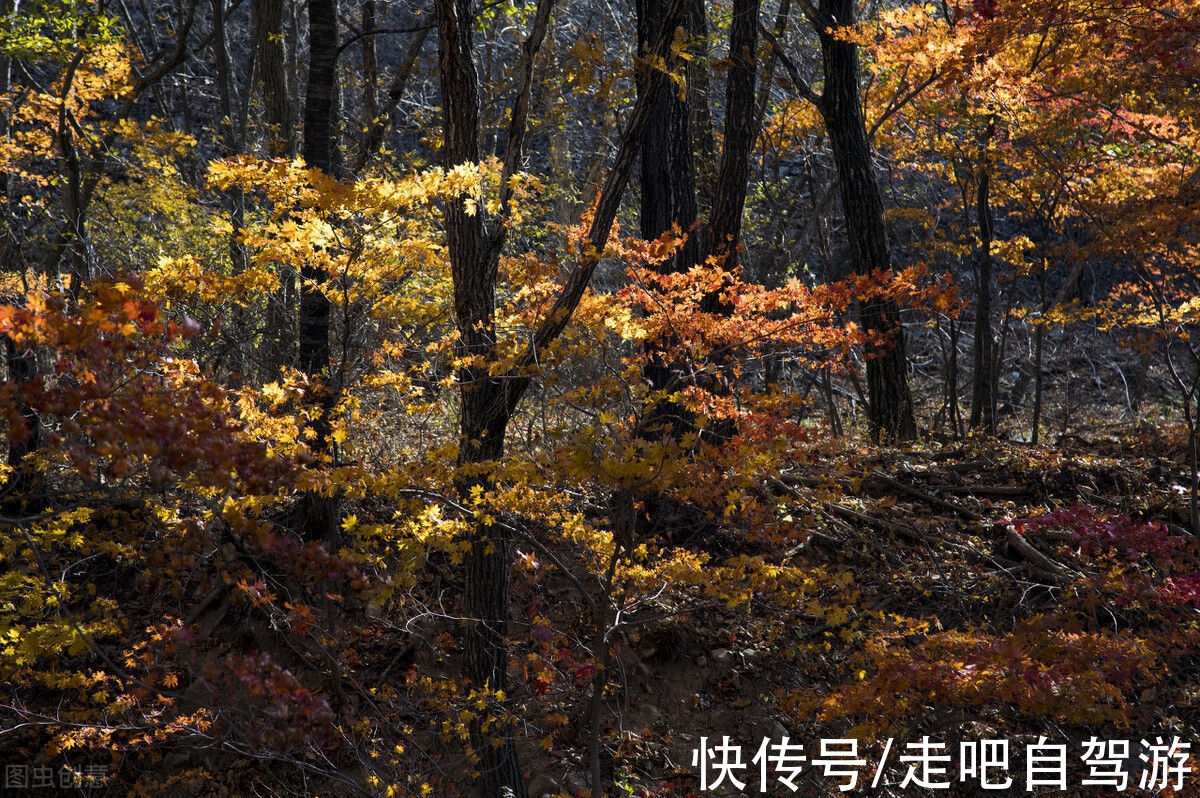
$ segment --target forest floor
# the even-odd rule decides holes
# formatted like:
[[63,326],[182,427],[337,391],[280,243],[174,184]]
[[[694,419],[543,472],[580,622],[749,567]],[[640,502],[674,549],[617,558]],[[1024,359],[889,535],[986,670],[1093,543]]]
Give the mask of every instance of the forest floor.
[[[775,514],[774,535],[683,510],[655,526],[650,551],[680,549],[709,560],[716,581],[741,572],[749,591],[737,600],[694,580],[667,584],[647,595],[617,634],[599,723],[589,714],[596,670],[587,615],[569,578],[517,568],[514,577],[508,710],[531,795],[590,795],[593,772],[624,794],[668,796],[706,793],[840,795],[844,769],[881,796],[946,793],[922,787],[912,744],[940,744],[926,779],[949,783],[950,795],[977,794],[981,775],[962,776],[962,745],[1005,740],[1009,760],[982,775],[991,785],[1012,777],[1011,791],[1105,795],[1116,786],[1085,786],[1087,741],[1131,740],[1129,752],[1110,752],[1111,768],[1125,769],[1130,794],[1196,794],[1189,772],[1174,792],[1178,769],[1152,772],[1155,757],[1177,767],[1179,752],[1144,750],[1141,740],[1200,742],[1200,548],[1188,531],[1187,462],[1181,436],[1154,425],[1126,425],[1034,446],[983,439],[935,440],[902,449],[822,442],[808,460],[757,486],[758,501]],[[64,705],[63,692],[13,688],[6,704],[25,720],[0,737],[0,762],[21,763],[101,762],[104,779],[75,794],[306,795],[387,794],[388,777],[427,780],[439,796],[470,790],[460,715],[477,702],[464,696],[455,602],[464,577],[449,558],[430,556],[385,604],[314,592],[261,555],[228,540],[165,561],[148,555],[139,572],[99,554],[72,579],[89,580],[124,613],[123,635],[96,636],[106,650],[125,650],[123,665],[139,723]],[[1038,745],[1065,746],[1060,773],[1034,768]],[[361,500],[345,506],[363,522],[395,512],[386,502]],[[754,760],[762,744],[783,745],[802,760]],[[835,740],[856,740],[855,765],[837,764]],[[132,515],[107,521],[128,540],[141,539]],[[183,619],[187,636],[158,627],[172,613]],[[381,574],[413,552],[395,552],[376,561]],[[168,588],[166,573],[187,572],[183,588]],[[94,653],[81,655],[90,669],[109,667]]]
[[[885,795],[946,794],[920,787],[921,768],[908,744],[941,743],[929,783],[948,782],[951,795],[980,794],[980,776],[961,778],[960,744],[1003,739],[1012,753],[1007,766],[984,777],[991,785],[1012,777],[1011,790],[1074,795],[1104,795],[1116,786],[1086,786],[1085,741],[1132,740],[1132,748],[1122,764],[1131,794],[1200,794],[1187,777],[1182,785],[1147,770],[1141,739],[1196,742],[1200,716],[1196,541],[1187,531],[1186,460],[1182,440],[1155,427],[1123,426],[1034,446],[986,440],[932,441],[906,450],[833,447],[812,465],[779,475],[763,492],[781,499],[803,542],[791,547],[763,545],[735,526],[676,531],[676,542],[706,550],[717,561],[745,554],[829,580],[810,598],[788,607],[768,590],[738,607],[712,606],[663,618],[628,634],[612,720],[625,739],[616,770],[651,795],[753,794],[763,785],[758,756],[762,743],[803,745],[791,752],[809,760],[768,761],[766,793],[792,795],[785,766],[804,764],[793,783],[801,795],[836,795],[847,781],[818,767],[822,740],[855,739],[863,762],[856,787]],[[567,748],[536,762],[533,794],[584,794],[588,779],[582,751]],[[1031,777],[1026,747],[1066,745],[1065,792],[1044,774]],[[747,786],[711,788],[726,762],[744,763],[727,771]],[[710,767],[703,775],[696,753],[706,738]],[[878,781],[873,782],[886,746],[890,747]],[[714,747],[739,746],[741,758]]]

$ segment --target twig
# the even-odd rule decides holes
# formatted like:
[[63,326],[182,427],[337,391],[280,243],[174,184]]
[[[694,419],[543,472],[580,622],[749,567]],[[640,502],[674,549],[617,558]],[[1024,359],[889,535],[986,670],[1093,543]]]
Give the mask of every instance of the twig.
[[1016,531],[1011,525],[1004,525],[1005,542],[1025,559],[1028,565],[1036,571],[1060,584],[1069,581],[1069,576],[1066,568],[1048,557],[1034,547],[1020,535]]
[[163,698],[172,698],[178,695],[177,691],[168,692],[152,686],[129,674],[109,656],[107,652],[97,645],[83,629],[68,606],[65,598],[54,585],[54,580],[44,562],[40,551],[30,534],[18,524],[18,528],[31,548],[40,570],[46,581],[47,588],[55,597],[58,608],[71,626],[90,650],[102,659],[120,681],[140,687]]
[[822,506],[831,513],[838,515],[847,520],[875,527],[930,546],[934,545],[937,541],[930,536],[915,529],[898,524],[873,516],[862,513],[832,502],[821,502]]
[[980,522],[984,519],[978,513],[920,490],[914,487],[900,482],[877,471],[869,473],[870,478],[877,480],[895,489],[908,494],[936,507],[944,509],[975,522]]
[[930,487],[938,491],[947,493],[981,496],[1014,497],[1032,495],[1032,490],[1025,486],[1003,486],[953,485],[931,484]]
[[[932,538],[914,529],[897,524],[872,516],[864,514],[832,502],[822,501],[818,503],[827,511],[848,520],[869,526],[874,526],[883,530],[895,533],[907,538],[928,544],[933,542]],[[804,496],[778,478],[771,478],[771,483],[786,493],[800,500],[805,500]]]

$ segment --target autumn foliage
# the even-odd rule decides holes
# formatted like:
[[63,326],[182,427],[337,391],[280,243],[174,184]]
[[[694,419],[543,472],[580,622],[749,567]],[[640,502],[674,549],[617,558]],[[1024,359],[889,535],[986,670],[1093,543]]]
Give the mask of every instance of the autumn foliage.
[[[705,234],[702,221],[643,241],[614,187],[628,143],[608,121],[584,186],[559,117],[611,102],[632,127],[647,113],[631,79],[641,69],[684,98],[730,70],[728,9],[716,4],[710,37],[665,37],[656,58],[617,58],[593,38],[519,38],[502,79],[545,100],[483,114],[517,141],[521,114],[552,151],[444,165],[435,104],[415,111],[408,152],[368,147],[370,126],[393,112],[347,100],[366,132],[344,132],[358,167],[317,170],[275,142],[255,82],[206,129],[170,117],[165,79],[222,42],[238,11],[218,1],[202,35],[195,4],[151,53],[128,14],[47,0],[19,13],[0,2],[1,329],[8,359],[0,406],[10,452],[0,485],[0,761],[64,770],[98,793],[457,795],[475,791],[482,762],[510,745],[527,781],[552,794],[691,795],[697,788],[689,757],[700,736],[858,738],[873,763],[883,739],[1195,736],[1200,597],[1198,261],[1200,4],[1039,0],[885,6],[853,27],[802,33],[788,2],[754,56],[761,92],[740,246],[678,263]],[[885,192],[894,268],[851,271],[830,199],[837,190],[809,80],[822,70],[797,56],[815,34],[856,45],[864,66],[865,122]],[[898,341],[861,321],[864,307],[892,307],[906,327],[921,438],[903,442],[870,429],[862,378]],[[493,587],[509,624],[498,642],[506,688],[470,674],[472,569],[498,550],[506,555]],[[960,419],[959,340],[992,292],[976,380],[989,383],[991,429]],[[463,421],[477,389],[522,385],[494,450]],[[504,5],[471,21],[492,44],[549,19],[549,6]],[[328,300],[328,365],[303,368],[304,295]],[[479,295],[464,296],[463,229],[478,222],[484,244]],[[785,177],[803,170],[812,229],[801,243]],[[315,501],[335,513],[326,535],[312,535]],[[216,95],[240,84],[215,64]],[[486,309],[482,322],[463,327],[471,301]],[[814,772],[806,794],[831,790]]]

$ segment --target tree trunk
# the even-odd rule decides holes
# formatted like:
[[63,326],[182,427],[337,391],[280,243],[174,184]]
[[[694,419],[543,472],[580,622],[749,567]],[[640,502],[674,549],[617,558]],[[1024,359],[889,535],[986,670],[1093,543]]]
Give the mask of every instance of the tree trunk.
[[[639,96],[647,96],[650,114],[642,131],[640,151],[640,230],[643,240],[653,240],[677,226],[688,238],[671,259],[657,267],[663,273],[685,272],[699,261],[700,246],[697,213],[695,165],[692,148],[691,121],[688,98],[672,80],[658,80],[650,66],[638,70],[636,81]],[[653,43],[665,34],[665,18],[668,10],[666,0],[636,0],[638,56],[644,59],[651,55]],[[652,391],[670,391],[682,369],[670,361],[664,352],[674,344],[669,340],[646,341],[643,374]],[[648,411],[643,427],[648,435],[656,431],[678,434],[688,422],[681,408],[671,402],[660,402]],[[675,59],[669,65],[676,71],[684,69],[682,59]],[[682,28],[694,21],[684,18]]]
[[[9,423],[7,463],[13,470],[11,477],[2,487],[2,494],[7,513],[13,514],[36,513],[41,509],[42,477],[25,457],[38,450],[41,440],[41,420],[39,415],[20,398],[21,389],[32,382],[37,375],[36,351],[31,347],[18,346],[10,337],[4,336],[7,373],[5,378],[18,392],[15,403],[15,409],[25,429],[16,429]],[[3,203],[3,227],[0,231],[0,264],[7,268],[17,260],[19,253],[13,252],[21,238],[11,226],[15,224],[9,200],[9,175],[0,171],[0,199]],[[10,87],[11,64],[9,58],[0,56],[0,96],[6,96]],[[6,140],[9,130],[9,121],[4,104],[0,104],[0,140]],[[0,18],[7,18],[11,12],[12,0],[0,0]]]
[[[704,262],[718,262],[726,271],[733,272],[737,267],[737,256],[749,176],[749,159],[757,134],[756,80],[757,74],[757,38],[759,19],[759,0],[733,0],[729,47],[730,66],[727,72],[724,134],[710,217],[704,233],[702,255]],[[701,301],[701,311],[726,315],[732,314],[732,307],[722,300],[718,292],[709,292]],[[728,440],[736,434],[737,426],[733,420],[727,419],[712,426],[707,435],[719,441]],[[714,361],[713,390],[725,394],[729,385],[719,374],[727,364],[725,357]]]
[[974,333],[973,364],[974,368],[970,426],[977,429],[982,427],[988,435],[995,436],[995,379],[996,375],[992,329],[991,291],[992,269],[991,245],[993,238],[993,225],[990,204],[990,167],[986,155],[986,147],[994,129],[994,120],[990,120],[983,145],[985,149],[978,185],[977,206],[978,229],[981,240],[976,278],[977,284],[977,303]]
[[[545,353],[545,348],[562,332],[580,302],[602,256],[636,157],[636,146],[649,116],[649,97],[642,94],[634,108],[613,165],[599,195],[587,243],[577,264],[566,273],[562,290],[537,325],[529,343],[512,370],[503,375],[491,375],[489,367],[496,355],[494,304],[498,262],[507,235],[504,217],[487,229],[482,208],[469,215],[460,197],[446,201],[444,218],[453,287],[459,355],[478,355],[480,363],[459,370],[461,405],[459,464],[466,467],[457,487],[463,500],[471,501],[473,487],[491,485],[490,465],[503,457],[505,429]],[[464,609],[468,616],[465,645],[467,674],[477,688],[501,689],[506,683],[507,652],[509,542],[495,526],[476,525],[466,563]],[[438,0],[436,7],[446,167],[479,161],[479,93],[472,41],[470,0]],[[501,185],[500,215],[512,198],[507,179],[520,165],[528,112],[533,60],[544,38],[554,0],[539,0],[533,25],[523,45],[522,85],[511,112]],[[479,795],[493,798],[507,792],[520,798],[527,794],[510,732],[505,731],[502,744],[494,747],[482,728],[485,717],[471,723],[472,746],[480,758]],[[665,54],[669,39],[659,35],[654,53]],[[665,18],[673,19],[679,8],[671,7]]]
[[362,127],[364,134],[362,142],[364,148],[367,142],[366,136],[378,113],[377,87],[378,81],[378,66],[376,40],[376,0],[364,0],[361,12],[361,20],[363,40],[361,45],[363,80],[363,106],[364,121]]
[[[334,122],[332,118],[336,76],[336,55],[337,41],[336,0],[309,0],[310,65],[304,115],[302,156],[307,166],[328,173],[333,172]],[[328,277],[322,270],[306,265],[301,270],[305,282],[301,294],[299,365],[302,371],[312,379],[321,379],[326,376],[330,354],[330,303],[320,287]]]
[[1048,301],[1046,279],[1048,265],[1044,259],[1039,279],[1042,314],[1038,319],[1035,332],[1034,391],[1031,425],[1030,442],[1035,445],[1039,443],[1043,398],[1043,369],[1045,326],[1044,321],[1045,311],[1048,307]]
[[[337,19],[337,0],[310,0],[308,7],[309,21],[309,73],[304,112],[302,156],[307,166],[331,174],[335,172],[334,101],[336,90]],[[313,426],[316,436],[311,448],[318,456],[330,454],[330,412],[335,401],[329,379],[331,304],[322,289],[329,276],[322,269],[307,264],[301,267],[302,283],[300,301],[299,337],[297,364],[310,381],[310,393],[306,400],[318,407],[318,417]],[[306,496],[303,502],[302,536],[311,540],[333,540],[337,533],[336,505],[334,500],[314,493]]]
[[[211,5],[215,34],[213,43],[217,74],[219,106],[222,117],[220,155],[225,158],[231,158],[242,153],[242,141],[236,125],[233,97],[233,75],[225,28],[221,22],[225,17],[225,0],[212,0]],[[249,253],[240,238],[245,224],[245,192],[236,188],[230,191],[230,214],[231,228],[228,245],[232,274],[240,274],[249,267]],[[236,383],[244,379],[247,361],[246,350],[249,345],[249,319],[246,309],[239,305],[234,309],[231,327],[233,342],[229,367]]]
[[705,237],[705,257],[716,257],[729,271],[737,266],[737,254],[749,176],[749,159],[757,134],[756,82],[759,0],[733,0],[729,50],[731,64],[727,74],[724,135],[712,210]]
[[[297,155],[298,145],[292,100],[293,82],[288,65],[288,55],[285,40],[291,44],[295,37],[285,33],[283,0],[253,0],[253,33],[261,79],[261,99],[264,112],[266,147],[268,157],[290,159]],[[275,369],[296,365],[298,342],[295,269],[289,264],[279,263],[280,289],[268,300],[263,335],[264,361]]]
[[958,355],[959,333],[958,320],[952,316],[949,320],[949,339],[948,370],[946,388],[946,397],[952,434],[957,439],[961,437],[963,433],[959,403],[959,374]]
[[[830,139],[838,175],[852,267],[859,275],[871,275],[891,268],[881,193],[872,160],[859,90],[859,60],[856,45],[836,37],[829,29],[854,24],[854,0],[821,0],[819,21],[825,83],[820,105]],[[860,318],[863,329],[880,335],[885,344],[867,359],[868,419],[872,438],[902,441],[915,439],[917,431],[908,378],[906,347],[898,308],[894,302],[873,298],[860,303]]]
[[285,53],[284,38],[283,0],[255,0],[253,8],[253,31],[261,78],[261,94],[267,131],[268,153],[271,157],[289,158],[296,154],[297,145]]
[[709,51],[710,47],[706,12],[704,0],[689,0],[686,5],[685,17],[689,33],[689,50],[695,58],[688,62],[686,71],[688,91],[689,121],[693,134],[693,152],[696,165],[696,189],[699,218],[711,217],[716,181],[717,154],[715,148],[716,137],[710,101],[712,94],[710,75]]
[[[651,114],[642,133],[640,174],[641,190],[640,228],[643,239],[654,240],[677,224],[688,238],[672,260],[662,267],[665,272],[685,271],[697,262],[700,249],[694,225],[697,219],[695,172],[688,100],[673,81],[653,80],[649,67],[639,70],[636,82],[639,95],[646,93],[651,97]],[[647,59],[651,45],[662,35],[667,7],[665,0],[636,0],[638,56]],[[677,59],[670,68],[682,69],[683,63]]]
[[[494,306],[500,246],[486,235],[482,211],[469,212],[461,198],[450,198],[445,205],[445,229],[451,265],[456,323],[460,334],[456,354],[461,358],[478,358],[457,372],[461,401],[458,465],[477,467],[468,470],[457,486],[461,499],[469,503],[473,487],[488,489],[493,482],[485,464],[497,464],[504,454],[504,439],[511,412],[507,391],[509,383],[488,372],[496,353]],[[467,619],[464,631],[467,676],[477,689],[506,690],[510,542],[498,527],[475,524],[465,562],[464,611]],[[480,161],[478,80],[475,64],[470,0],[436,0],[446,168]],[[502,715],[501,707],[490,707],[470,724],[471,745],[479,759],[479,795],[484,798],[510,794],[523,798],[526,791],[510,730],[503,729],[499,746],[483,728],[489,716]]]
[[[18,395],[14,407],[24,429],[9,427],[7,463],[14,470],[0,492],[6,512],[17,515],[38,513],[44,505],[43,475],[26,458],[36,452],[41,443],[41,419],[37,412],[26,404]],[[35,350],[17,345],[8,336],[4,336],[7,371],[7,379],[18,391],[25,386],[31,384],[37,375],[37,360]]]
[[[58,118],[57,137],[59,169],[62,180],[61,199],[65,223],[65,246],[63,253],[67,260],[67,272],[69,276],[69,300],[72,305],[78,302],[84,284],[90,282],[92,277],[92,264],[89,251],[87,219],[87,203],[83,186],[83,175],[73,129],[67,118],[65,93],[70,90],[79,61],[78,56],[68,68],[63,83],[64,100]],[[56,281],[62,272],[62,263],[52,263],[48,279]]]

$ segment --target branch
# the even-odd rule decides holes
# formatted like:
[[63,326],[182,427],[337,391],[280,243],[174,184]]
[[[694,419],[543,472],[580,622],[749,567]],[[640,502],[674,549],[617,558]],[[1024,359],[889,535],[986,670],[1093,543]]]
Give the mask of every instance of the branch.
[[[125,96],[124,101],[114,116],[112,121],[121,121],[132,113],[143,92],[156,84],[186,61],[190,53],[187,42],[195,17],[195,13],[199,0],[191,0],[177,35],[174,49],[168,57],[156,66],[140,76]],[[98,170],[90,174],[80,190],[80,208],[82,212],[90,205],[90,201],[102,175]],[[102,141],[98,151],[103,152],[110,148],[118,135],[118,128],[114,124]],[[235,0],[228,9],[226,17],[219,23],[223,25],[228,16],[243,0]],[[216,36],[214,29],[206,43]]]
[[868,476],[894,489],[919,499],[923,502],[961,516],[971,521],[982,522],[984,518],[974,511],[930,494],[915,487],[900,482],[877,471],[872,471]]
[[809,0],[797,0],[805,16],[818,31],[822,30],[825,26],[820,23],[821,15],[816,6]]
[[[507,376],[510,380],[507,398],[508,412],[513,411],[531,382],[531,373],[545,349],[565,328],[581,300],[604,253],[622,197],[638,153],[642,131],[649,117],[656,88],[665,77],[655,69],[649,78],[650,88],[639,96],[621,140],[617,154],[600,193],[587,239],[578,263],[568,276],[565,284],[551,307],[533,333],[530,343],[512,371]],[[660,33],[652,51],[657,54],[664,53],[673,35],[678,17],[685,0],[672,0],[666,11]]]
[[813,90],[801,76],[797,67],[787,54],[775,34],[760,23],[759,30],[772,47],[772,53],[776,54],[779,62],[783,64],[791,82],[794,88],[799,95],[820,108],[822,104],[822,96]]
[[388,91],[386,106],[377,118],[372,120],[364,143],[350,171],[350,176],[356,176],[366,165],[370,158],[380,147],[391,114],[402,98],[421,51],[432,27],[419,28],[419,34],[411,43],[405,55],[404,65],[400,72],[394,77]]
[[339,57],[343,50],[360,40],[373,36],[382,34],[403,33],[422,33],[421,39],[423,42],[424,36],[436,26],[432,23],[421,26],[416,26],[405,28],[387,28],[377,29],[367,32],[361,32],[356,34],[340,44],[336,50],[336,55]]
[[939,77],[939,73],[935,68],[930,75],[911,90],[902,96],[898,93],[892,97],[882,115],[872,125],[868,132],[868,136],[873,139],[875,134],[885,121],[899,111]]
[[[547,546],[526,530],[514,524],[508,523],[498,518],[493,518],[493,524],[510,533],[515,535],[529,543],[558,569],[574,586],[592,611],[599,618],[599,610],[595,601],[582,582]],[[398,496],[409,495],[428,500],[436,501],[467,519],[475,517],[476,512],[451,498],[436,492],[415,488],[404,488],[396,492]]]
[[538,0],[535,16],[528,35],[522,47],[522,59],[520,79],[520,90],[512,108],[505,155],[500,182],[500,224],[490,245],[497,250],[502,246],[508,230],[507,220],[513,194],[511,179],[519,167],[527,128],[535,58],[545,38],[551,13],[557,0]]
[[22,527],[18,527],[29,546],[50,593],[55,597],[58,608],[74,631],[91,651],[100,657],[118,679],[128,685],[134,685],[164,698],[172,698],[178,695],[178,691],[166,691],[150,685],[128,673],[115,662],[104,649],[100,648],[84,630],[69,607],[66,598],[59,592],[38,548],[31,535]]

